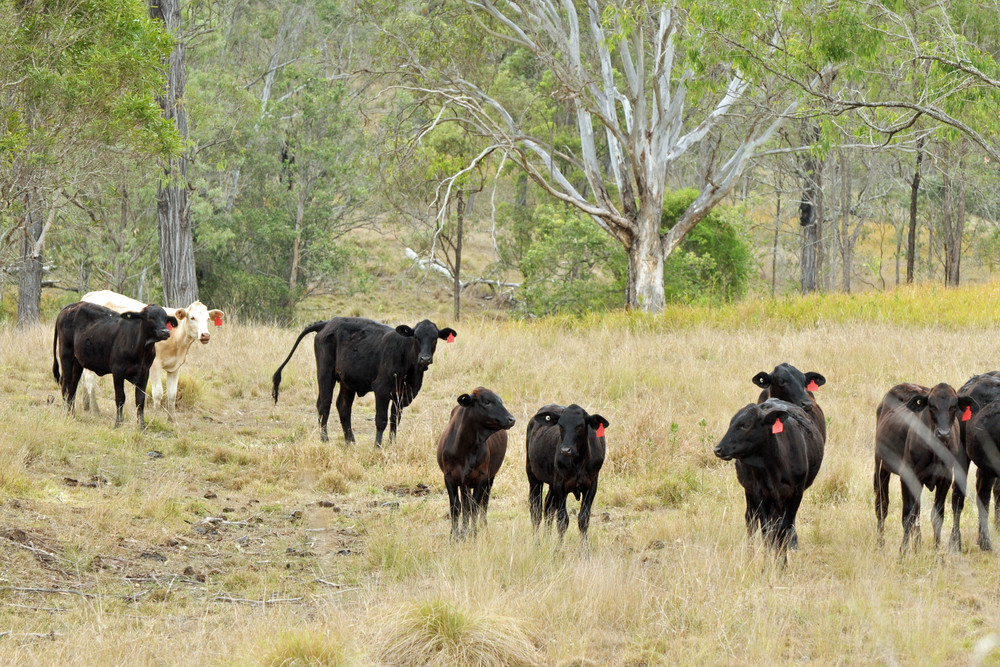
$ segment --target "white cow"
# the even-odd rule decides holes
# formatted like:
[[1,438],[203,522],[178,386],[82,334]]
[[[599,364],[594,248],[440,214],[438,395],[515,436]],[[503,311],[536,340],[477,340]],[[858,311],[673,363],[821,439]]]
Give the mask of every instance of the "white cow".
[[[220,326],[224,315],[222,310],[210,309],[197,300],[187,308],[164,308],[168,314],[177,318],[179,326],[173,329],[169,338],[156,344],[156,356],[149,373],[154,407],[160,407],[163,395],[161,372],[166,372],[166,386],[168,419],[173,422],[180,367],[184,364],[189,348],[197,340],[206,345],[211,337],[208,327],[210,320]],[[121,313],[129,311],[141,311],[147,304],[109,290],[87,292],[82,300],[101,305]],[[83,409],[92,409],[97,413],[96,390],[97,376],[89,371],[84,371],[81,383],[83,390]]]

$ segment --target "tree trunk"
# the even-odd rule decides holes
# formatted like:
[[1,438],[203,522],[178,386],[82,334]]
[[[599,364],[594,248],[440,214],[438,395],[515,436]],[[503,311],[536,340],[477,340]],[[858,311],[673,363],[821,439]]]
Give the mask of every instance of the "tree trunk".
[[456,207],[457,215],[457,232],[456,236],[454,270],[453,276],[454,286],[454,317],[456,321],[460,321],[461,282],[460,277],[464,217],[466,210],[463,191],[460,188],[457,192],[457,203]]
[[663,271],[664,267],[664,254],[659,232],[662,213],[662,194],[655,203],[651,197],[645,197],[640,206],[637,223],[638,233],[627,250],[628,255],[627,308],[651,312],[661,311],[665,305],[665,297]]
[[923,137],[916,144],[916,161],[914,173],[911,184],[909,229],[907,243],[906,278],[906,284],[912,284],[914,280],[914,275],[916,251],[916,238],[917,208],[920,178],[920,168],[923,155]]
[[41,319],[40,306],[42,279],[42,258],[40,253],[36,253],[36,245],[44,227],[42,213],[38,208],[37,198],[28,195],[28,208],[25,218],[18,292],[17,325],[22,328],[38,323]]
[[952,261],[952,284],[957,286],[960,282],[961,250],[964,228],[966,220],[967,188],[967,180],[965,177],[964,169],[960,169],[960,182],[958,192],[955,245],[953,246],[954,254]]
[[779,235],[781,224],[781,206],[782,202],[781,198],[780,179],[779,186],[776,198],[776,205],[775,224],[772,248],[772,262],[771,266],[772,270],[771,285],[771,296],[775,296],[776,286],[777,258],[778,251]]
[[[803,228],[803,237],[801,271],[801,289],[804,294],[816,291],[820,286],[819,282],[822,275],[823,252],[822,217],[822,163],[815,155],[807,154],[803,171],[803,193],[800,205],[800,224]],[[814,126],[811,131],[813,141],[819,141],[819,126]]]
[[944,253],[944,281],[946,285],[951,284],[954,233],[952,221],[952,210],[954,201],[952,180],[949,173],[949,167],[947,164],[943,171],[942,230],[942,238]]
[[294,294],[297,284],[297,275],[299,270],[301,246],[302,232],[306,194],[306,187],[301,183],[297,199],[297,204],[295,226],[295,237],[293,245],[293,253],[289,284],[289,289],[291,293],[291,298],[294,299]]
[[852,288],[851,277],[853,258],[853,249],[854,239],[850,232],[851,201],[852,193],[851,167],[845,150],[841,149],[840,153],[841,171],[841,218],[840,239],[842,262],[842,287],[844,292],[849,294]]
[[[185,153],[180,156],[161,163],[164,171],[157,188],[157,215],[159,238],[159,252],[165,304],[177,307],[183,307],[198,299],[198,292],[193,247],[193,239],[187,195],[188,183],[188,159]],[[150,16],[165,23],[166,31],[179,39],[169,59],[167,70],[167,86],[160,101],[165,117],[175,123],[182,141],[186,144],[188,133],[184,97],[186,79],[184,43],[182,38],[180,0],[150,0]]]

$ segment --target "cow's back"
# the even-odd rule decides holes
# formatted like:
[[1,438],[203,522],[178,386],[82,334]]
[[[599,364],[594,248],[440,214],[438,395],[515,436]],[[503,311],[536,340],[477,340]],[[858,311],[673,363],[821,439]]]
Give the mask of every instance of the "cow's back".
[[[775,446],[770,452],[770,459],[765,462],[765,467],[769,472],[769,476],[791,489],[804,490],[811,486],[819,472],[824,455],[825,441],[812,416],[803,409],[779,399],[771,399],[760,406],[766,412],[770,406],[788,411],[788,416],[784,422],[782,434],[772,434]],[[759,473],[747,465],[743,472],[759,480]]]
[[316,336],[314,344],[319,359],[320,350],[333,348],[335,350],[333,362],[340,381],[360,395],[371,391],[382,366],[392,358],[393,336],[394,330],[389,326],[364,318],[338,317],[330,320]]
[[912,383],[902,383],[890,388],[876,409],[876,460],[884,463],[893,472],[898,474],[899,464],[902,460],[910,430],[910,426],[919,422],[921,418],[907,407],[907,403],[916,396],[926,396],[931,389]]

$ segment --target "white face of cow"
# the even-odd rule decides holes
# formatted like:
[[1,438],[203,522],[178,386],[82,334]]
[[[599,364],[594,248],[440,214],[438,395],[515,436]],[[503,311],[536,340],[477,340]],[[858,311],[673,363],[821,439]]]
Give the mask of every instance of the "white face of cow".
[[179,319],[183,318],[188,320],[187,337],[199,340],[202,344],[206,344],[211,340],[210,326],[222,323],[223,311],[215,309],[209,310],[201,301],[196,301],[185,309],[178,309],[175,314]]

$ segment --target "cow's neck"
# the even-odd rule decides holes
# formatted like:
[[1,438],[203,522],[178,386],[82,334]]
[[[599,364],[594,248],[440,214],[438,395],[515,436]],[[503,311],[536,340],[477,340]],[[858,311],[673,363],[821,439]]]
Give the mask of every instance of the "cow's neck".
[[486,448],[485,444],[486,440],[496,432],[496,430],[490,430],[476,424],[470,419],[463,418],[460,421],[454,443],[474,443],[466,449],[469,451],[480,451],[485,452]]

